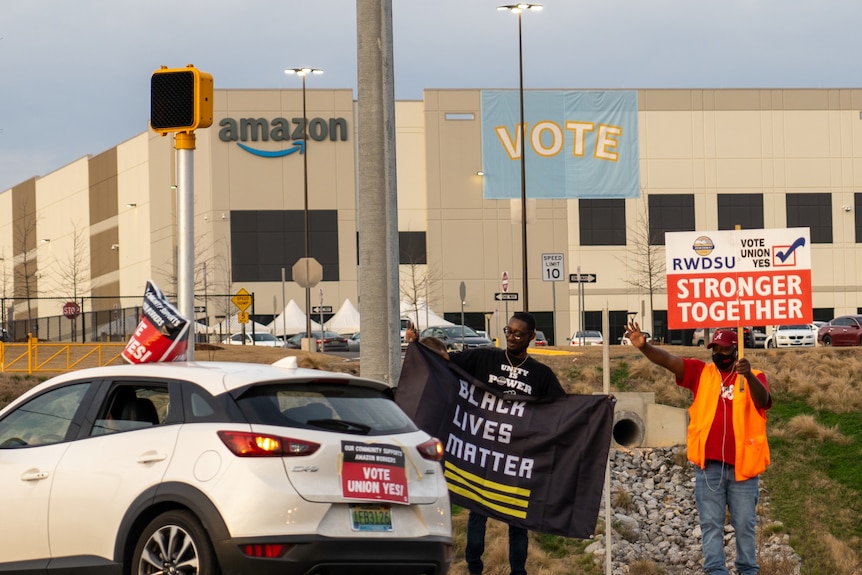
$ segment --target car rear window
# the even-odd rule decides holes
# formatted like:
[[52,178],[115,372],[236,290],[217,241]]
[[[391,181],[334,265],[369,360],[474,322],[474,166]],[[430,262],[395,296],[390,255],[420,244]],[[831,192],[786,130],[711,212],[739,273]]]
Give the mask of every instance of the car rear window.
[[377,390],[361,386],[332,383],[316,383],[255,385],[244,392],[237,400],[237,404],[250,423],[309,429],[323,430],[369,436],[412,432],[418,429],[392,399]]

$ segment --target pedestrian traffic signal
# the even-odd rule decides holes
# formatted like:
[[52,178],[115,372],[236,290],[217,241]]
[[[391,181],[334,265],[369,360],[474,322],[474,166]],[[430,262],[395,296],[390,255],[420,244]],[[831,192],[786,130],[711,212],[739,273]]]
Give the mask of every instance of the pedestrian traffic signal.
[[213,121],[213,78],[211,74],[200,71],[190,64],[185,68],[168,68],[164,66],[153,73],[151,80],[151,110],[150,123],[153,130],[163,135],[172,132],[190,132],[198,128],[205,128],[211,126]]

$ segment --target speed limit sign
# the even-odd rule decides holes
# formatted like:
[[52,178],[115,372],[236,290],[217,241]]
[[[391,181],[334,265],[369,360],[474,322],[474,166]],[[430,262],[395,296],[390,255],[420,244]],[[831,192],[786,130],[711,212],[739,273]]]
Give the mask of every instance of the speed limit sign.
[[564,281],[565,279],[564,268],[564,255],[561,253],[542,253],[542,277],[543,281],[551,282]]

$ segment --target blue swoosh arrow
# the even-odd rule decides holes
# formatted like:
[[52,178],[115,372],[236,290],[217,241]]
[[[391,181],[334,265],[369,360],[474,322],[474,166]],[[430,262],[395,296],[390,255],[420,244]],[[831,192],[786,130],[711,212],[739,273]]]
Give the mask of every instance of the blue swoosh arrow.
[[297,151],[302,155],[304,152],[304,140],[297,140],[293,142],[294,146],[284,150],[272,151],[268,151],[256,149],[238,142],[237,145],[244,150],[254,155],[273,158],[282,157],[289,155]]
[[791,256],[796,249],[805,245],[805,237],[799,237],[789,246],[787,250],[783,252],[779,251],[774,252],[776,256],[783,263]]

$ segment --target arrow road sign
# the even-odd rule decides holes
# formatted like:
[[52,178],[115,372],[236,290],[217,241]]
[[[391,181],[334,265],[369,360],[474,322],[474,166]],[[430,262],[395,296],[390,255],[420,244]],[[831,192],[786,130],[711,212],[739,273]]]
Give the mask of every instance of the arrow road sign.
[[315,313],[331,313],[333,309],[332,306],[313,306],[312,308],[312,312]]
[[595,274],[569,274],[569,283],[596,283],[597,277]]
[[494,297],[495,301],[518,301],[519,297],[519,293],[500,292],[496,292]]

